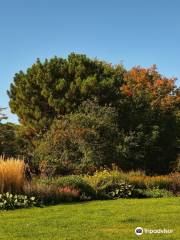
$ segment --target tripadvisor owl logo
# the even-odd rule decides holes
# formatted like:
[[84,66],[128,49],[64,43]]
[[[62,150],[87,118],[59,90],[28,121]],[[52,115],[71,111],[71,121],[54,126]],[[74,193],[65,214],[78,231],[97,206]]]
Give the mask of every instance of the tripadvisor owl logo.
[[143,233],[146,234],[171,234],[173,233],[173,229],[164,229],[166,228],[160,229],[149,229],[140,227],[136,227],[135,232],[135,234],[139,236],[143,234]]
[[143,228],[141,227],[137,227],[135,230],[135,234],[138,235],[142,235],[143,233]]

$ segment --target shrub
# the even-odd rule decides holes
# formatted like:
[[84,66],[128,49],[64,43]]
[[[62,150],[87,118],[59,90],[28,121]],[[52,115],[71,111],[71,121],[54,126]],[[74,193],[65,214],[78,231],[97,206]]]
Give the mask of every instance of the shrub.
[[4,158],[0,157],[0,192],[3,193],[7,192],[16,193],[22,193],[25,182],[24,173],[25,166],[24,162],[18,159],[12,159],[14,158],[7,159],[5,160]]
[[89,183],[84,180],[79,176],[72,175],[70,176],[56,178],[52,180],[52,184],[54,184],[59,188],[63,188],[67,187],[78,190],[80,194],[81,198],[81,200],[88,200],[92,199],[96,197],[96,193],[94,189]]
[[137,198],[155,198],[170,197],[174,196],[172,192],[169,191],[164,189],[154,188],[152,189],[134,189],[132,192],[132,197]]
[[134,188],[132,192],[132,193],[131,197],[134,198],[147,198],[146,191],[145,189]]
[[164,189],[152,188],[154,189],[149,189],[145,190],[145,193],[147,197],[152,198],[157,198],[168,197],[172,197],[173,195],[171,192]]
[[76,189],[74,189],[70,187],[60,187],[62,188],[58,188],[58,192],[60,193],[62,201],[70,201],[79,200],[80,198],[80,191]]
[[135,192],[137,188],[137,195],[141,195],[143,193],[140,190],[159,188],[160,189],[165,189],[172,192],[177,195],[179,194],[180,190],[180,175],[179,173],[175,173],[170,175],[158,176],[147,176],[142,172],[138,171],[124,172],[116,170],[106,170],[106,169],[102,171],[98,171],[92,176],[85,176],[84,178],[91,186],[97,190],[100,187],[110,182],[113,183],[119,183],[124,182],[130,185],[132,185]]
[[78,174],[85,173],[94,173],[96,169],[98,169],[103,166],[109,166],[117,161],[118,157],[116,153],[116,146],[118,141],[117,114],[114,108],[109,106],[100,106],[97,101],[86,101],[81,105],[76,113],[67,114],[54,121],[50,129],[39,142],[35,151],[35,160],[40,164],[42,160],[47,162],[47,167],[54,166],[51,176],[56,175]]
[[80,199],[80,195],[79,190],[67,187],[61,188],[51,184],[52,185],[49,185],[41,183],[31,183],[33,184],[28,184],[25,189],[26,194],[29,196],[35,196],[37,199],[39,205],[51,205],[60,203],[65,202],[79,201]]
[[97,197],[102,199],[106,199],[111,198],[111,199],[123,197],[129,197],[133,188],[132,185],[128,184],[127,181],[127,174],[117,170],[108,170],[104,169],[103,171],[96,171],[94,175],[92,176],[87,176],[83,178],[95,189],[97,193]]
[[116,182],[119,181],[121,182],[126,180],[127,178],[126,174],[120,171],[116,170],[109,170],[105,169],[101,171],[96,171],[93,176],[86,176],[84,177],[85,181],[86,181],[92,186],[96,189],[102,185],[105,184],[111,180]]
[[109,181],[109,182],[104,185],[103,185],[97,189],[97,195],[101,198],[115,199],[120,198],[129,198],[131,196],[133,188],[132,185],[130,185],[124,182],[119,182],[115,183],[111,181]]
[[25,208],[29,207],[34,206],[37,204],[36,198],[34,197],[28,197],[24,195],[14,195],[8,192],[6,193],[0,194],[0,209],[2,210],[6,210],[20,208]]
[[25,189],[25,193],[29,196],[35,196],[37,198],[39,206],[40,205],[56,204],[58,202],[57,197],[57,189],[55,188],[51,185],[47,185],[39,183],[33,183],[26,185]]
[[37,181],[26,186],[26,194],[36,196],[42,204],[56,204],[62,202],[68,202],[82,200],[88,200],[95,199],[96,197],[96,191],[84,180],[79,176],[72,175],[70,176],[54,178],[50,179],[51,178],[42,178],[37,180]]

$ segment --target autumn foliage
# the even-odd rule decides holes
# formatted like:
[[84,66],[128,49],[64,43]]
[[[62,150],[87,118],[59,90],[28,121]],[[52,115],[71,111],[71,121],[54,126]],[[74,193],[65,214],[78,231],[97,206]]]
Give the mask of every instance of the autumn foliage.
[[154,108],[158,107],[165,108],[170,108],[180,103],[180,96],[179,92],[178,92],[175,84],[176,78],[168,78],[164,77],[158,73],[158,72],[155,65],[150,68],[146,68],[136,67],[133,68],[125,74],[124,79],[124,83],[120,88],[121,92],[126,96],[130,97],[134,100],[141,99],[148,101],[151,107]]
[[[160,74],[155,65],[149,68],[135,67],[128,71],[121,65],[114,66],[103,61],[91,59],[86,56],[72,53],[65,59],[56,57],[41,63],[39,59],[25,72],[20,71],[16,74],[8,92],[12,112],[17,114],[22,125],[15,135],[23,139],[21,143],[22,149],[18,154],[22,156],[39,169],[47,169],[40,172],[60,174],[85,173],[91,173],[97,169],[115,164],[123,170],[142,170],[149,174],[165,174],[171,172],[175,165],[176,172],[180,165],[178,158],[180,154],[180,90],[176,85],[176,78],[168,78]],[[0,142],[7,142],[2,126],[0,132]],[[7,149],[0,147],[0,154],[9,153],[18,155],[17,151],[4,151]]]

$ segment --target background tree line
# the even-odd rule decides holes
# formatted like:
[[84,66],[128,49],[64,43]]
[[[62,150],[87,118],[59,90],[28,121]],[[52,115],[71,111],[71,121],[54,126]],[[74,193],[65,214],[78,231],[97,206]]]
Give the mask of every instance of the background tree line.
[[31,163],[33,169],[49,172],[51,174],[90,173],[102,167],[111,167],[113,163],[124,170],[139,169],[143,170],[148,174],[164,174],[178,168],[180,121],[180,90],[175,84],[175,79],[165,77],[159,74],[155,66],[148,68],[135,67],[128,71],[121,65],[114,66],[103,61],[91,59],[86,56],[72,53],[66,59],[55,57],[42,63],[39,59],[25,72],[20,71],[16,74],[8,92],[11,110],[19,117],[20,125],[8,124],[0,124],[1,154],[11,156],[22,156]]

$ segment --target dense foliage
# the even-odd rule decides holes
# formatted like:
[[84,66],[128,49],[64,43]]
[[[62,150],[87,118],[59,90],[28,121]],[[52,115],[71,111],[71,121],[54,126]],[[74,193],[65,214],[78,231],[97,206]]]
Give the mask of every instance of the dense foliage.
[[169,191],[165,189],[154,188],[152,189],[134,189],[132,192],[132,197],[135,198],[158,198],[169,197],[173,197],[173,196],[172,192]]
[[122,131],[121,132],[122,137],[119,146],[119,151],[123,162],[121,167],[125,170],[136,169],[141,169],[151,174],[156,173],[165,173],[172,170],[172,163],[175,162],[179,151],[180,128],[179,127],[180,119],[179,115],[180,103],[180,94],[179,89],[174,85],[175,79],[168,79],[160,75],[157,71],[155,65],[154,67],[147,69],[136,67],[132,69],[124,75],[124,84],[119,88],[124,96],[120,101],[119,110],[119,124]]
[[97,171],[94,175],[90,176],[86,176],[72,175],[64,177],[34,179],[33,183],[29,183],[25,189],[25,194],[30,197],[35,196],[39,203],[45,205],[53,204],[57,204],[62,202],[85,201],[83,200],[104,199],[131,198],[147,198],[152,197],[156,198],[163,197],[179,196],[180,192],[180,184],[179,175],[175,176],[171,175],[152,177],[147,176],[142,173],[138,172],[130,172],[126,173],[116,170],[111,171],[109,170],[105,170],[101,171]]
[[37,202],[35,198],[36,197],[30,197],[30,198],[25,195],[14,195],[8,192],[6,193],[0,194],[0,209],[3,210],[10,210],[20,208],[25,208],[34,206],[38,203]]
[[58,58],[57,57],[47,60],[43,63],[39,60],[30,68],[25,73],[21,71],[14,76],[14,83],[12,83],[8,94],[10,98],[10,106],[12,111],[18,115],[20,122],[30,127],[37,132],[45,131],[51,124],[53,119],[60,114],[64,114],[74,112],[82,101],[96,97],[101,104],[116,102],[120,93],[119,93],[118,88],[122,83],[124,68],[120,65],[114,67],[111,65],[101,61],[88,59],[85,55],[80,55],[72,53],[68,57],[68,59]]
[[1,159],[0,164],[0,209],[12,209],[26,207],[58,204],[64,202],[83,201],[87,201],[95,199],[106,199],[129,198],[162,197],[179,196],[180,192],[180,178],[178,173],[164,176],[148,176],[139,171],[136,172],[132,171],[127,173],[120,171],[116,168],[115,170],[109,170],[105,169],[102,171],[97,171],[92,175],[71,175],[63,177],[40,177],[42,178],[35,177],[28,181],[25,178],[25,166],[23,161],[11,159],[5,160]]
[[[66,59],[55,57],[43,63],[39,60],[25,72],[20,72],[16,74],[8,92],[11,110],[18,115],[21,125],[16,136],[21,138],[21,152],[15,144],[10,144],[10,152],[15,156],[17,151],[32,163],[35,169],[47,175],[81,173],[92,173],[102,167],[110,167],[113,163],[125,171],[141,169],[148,174],[165,174],[174,170],[178,171],[179,167],[180,139],[180,89],[176,87],[174,78],[167,78],[159,74],[155,66],[148,68],[135,67],[127,71],[120,65],[114,66],[103,61],[89,59],[84,55],[73,54]],[[14,133],[7,136],[13,143]],[[9,151],[1,150],[1,153],[9,155]],[[1,135],[4,139],[8,133]]]
[[26,138],[22,136],[21,131],[22,133],[22,126],[16,124],[10,123],[6,123],[4,124],[0,124],[0,156],[11,157],[17,157],[24,156],[27,150],[24,150],[28,148],[27,145],[28,145],[27,140]]
[[47,186],[53,186],[57,189],[58,189],[61,201],[62,201],[62,195],[69,192],[69,190],[72,196],[72,190],[78,192],[78,196],[76,196],[76,200],[88,200],[95,199],[96,197],[96,192],[94,188],[86,181],[81,177],[77,175],[71,175],[69,176],[62,177],[49,179],[47,178],[39,179],[38,182],[39,185],[44,184]]
[[56,174],[65,174],[74,172],[76,173],[83,172],[87,172],[91,173],[102,166],[111,166],[112,162],[118,162],[118,157],[116,154],[116,147],[118,140],[117,116],[117,115],[114,109],[110,107],[101,107],[94,102],[88,102],[83,103],[77,112],[73,114],[69,114],[60,118],[53,123],[51,128],[40,142],[35,152],[35,159],[41,161],[42,159],[47,162],[47,173],[49,167],[52,174],[53,172],[53,168]]
[[41,206],[42,205],[51,205],[58,204],[63,202],[67,202],[80,201],[81,195],[79,190],[71,187],[66,187],[60,188],[58,187],[54,184],[48,183],[50,184],[40,183],[31,183],[26,186],[25,191],[26,195],[31,198],[33,196],[35,196],[37,201],[37,205]]

